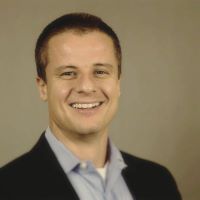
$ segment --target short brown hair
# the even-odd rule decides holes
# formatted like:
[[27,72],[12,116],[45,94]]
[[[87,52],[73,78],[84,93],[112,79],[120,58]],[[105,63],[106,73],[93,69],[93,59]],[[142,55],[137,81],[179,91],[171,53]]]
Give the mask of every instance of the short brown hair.
[[36,44],[35,53],[35,58],[37,69],[37,75],[45,81],[46,81],[46,76],[45,69],[47,65],[48,60],[47,59],[47,49],[48,41],[54,36],[69,30],[73,30],[78,32],[83,33],[96,30],[104,33],[108,35],[112,40],[114,45],[116,57],[118,61],[118,77],[120,77],[121,73],[121,64],[122,56],[120,42],[116,34],[110,26],[105,23],[102,19],[96,16],[86,13],[71,13],[62,16],[53,21],[44,28],[44,29],[39,36],[39,37]]

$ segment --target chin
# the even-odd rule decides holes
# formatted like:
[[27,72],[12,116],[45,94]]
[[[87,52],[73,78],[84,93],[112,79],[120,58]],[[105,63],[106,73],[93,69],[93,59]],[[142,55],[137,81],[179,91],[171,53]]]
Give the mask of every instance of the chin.
[[78,135],[95,135],[106,131],[105,130],[104,128],[103,130],[97,127],[89,127],[91,128],[87,127],[82,127],[80,130],[80,127],[78,131],[76,131],[80,134]]

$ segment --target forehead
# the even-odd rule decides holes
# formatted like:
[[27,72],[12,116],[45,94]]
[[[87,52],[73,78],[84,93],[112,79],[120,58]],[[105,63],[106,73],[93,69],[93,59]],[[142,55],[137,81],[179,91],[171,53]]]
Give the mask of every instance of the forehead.
[[100,56],[101,55],[107,57],[114,57],[116,60],[114,45],[112,39],[106,34],[99,31],[80,32],[74,31],[67,31],[56,35],[51,38],[48,43],[48,50],[47,48],[48,56],[48,60],[50,61],[52,57],[57,57],[61,59],[63,57],[67,55],[67,56],[71,56],[88,57],[94,57],[98,55]]
[[81,45],[80,41],[85,42],[91,45],[94,43],[100,42],[98,43],[103,45],[102,46],[106,44],[107,46],[111,45],[114,49],[114,44],[111,38],[111,37],[104,33],[96,30],[88,31],[71,30],[67,30],[69,31],[62,32],[55,35],[50,38],[48,42],[48,48],[52,48],[55,44],[62,45],[60,44],[66,43],[69,45],[73,45],[73,46],[77,45],[77,46]]

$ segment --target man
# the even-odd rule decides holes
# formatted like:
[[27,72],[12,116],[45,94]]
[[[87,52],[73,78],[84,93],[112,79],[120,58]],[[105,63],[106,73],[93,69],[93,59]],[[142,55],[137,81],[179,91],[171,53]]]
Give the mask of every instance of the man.
[[48,102],[49,118],[49,126],[32,150],[3,167],[0,172],[0,199],[28,199],[32,198],[37,199],[102,200],[126,200],[157,199],[180,200],[181,198],[174,180],[170,173],[163,167],[155,163],[134,157],[118,150],[108,137],[108,127],[117,109],[120,92],[121,60],[121,50],[119,41],[117,36],[112,29],[99,18],[90,14],[80,13],[73,13],[61,17],[49,24],[43,31],[39,37],[36,45],[35,54],[38,75],[37,79],[37,83],[41,99]]

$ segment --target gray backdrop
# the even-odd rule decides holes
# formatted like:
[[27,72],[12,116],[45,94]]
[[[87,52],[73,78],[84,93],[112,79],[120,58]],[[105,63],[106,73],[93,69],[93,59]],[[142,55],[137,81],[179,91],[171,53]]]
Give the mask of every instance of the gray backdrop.
[[110,131],[112,138],[120,148],[138,156],[155,161],[167,166],[175,177],[185,200],[196,200],[200,199],[199,187],[200,183],[200,153],[199,149],[200,141],[200,101],[199,82],[200,68],[199,64],[200,52],[200,1],[188,0],[120,0],[42,0],[0,0],[0,7],[0,116],[0,166],[6,163],[31,148],[47,125],[47,105],[40,101],[35,83],[34,47],[37,36],[45,25],[55,18],[68,12],[77,11],[85,11],[100,16],[114,28],[121,40],[123,51],[123,70],[121,103],[118,115],[115,119]]

